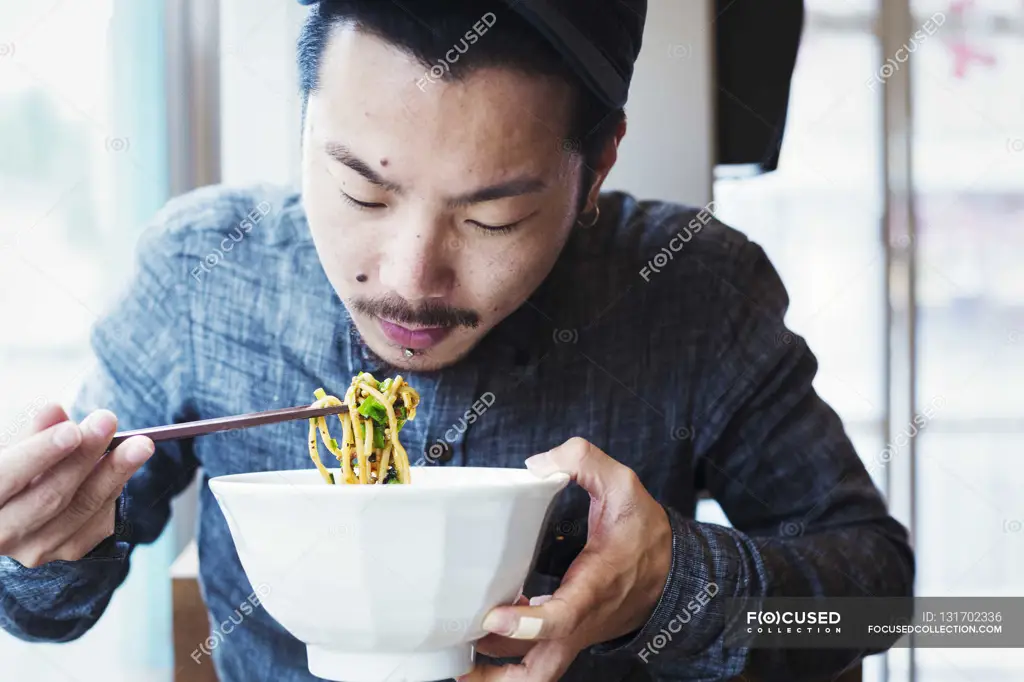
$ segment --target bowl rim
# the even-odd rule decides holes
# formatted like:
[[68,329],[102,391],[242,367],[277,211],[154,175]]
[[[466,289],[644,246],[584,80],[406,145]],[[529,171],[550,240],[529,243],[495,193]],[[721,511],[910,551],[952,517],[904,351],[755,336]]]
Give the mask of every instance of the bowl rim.
[[[315,468],[303,469],[288,469],[228,474],[214,477],[209,480],[210,489],[215,492],[219,489],[224,492],[242,492],[259,491],[263,494],[270,490],[277,490],[281,494],[294,494],[300,490],[302,494],[335,495],[344,490],[344,495],[370,495],[386,489],[388,495],[403,495],[430,494],[440,492],[447,494],[458,493],[478,493],[482,491],[505,491],[528,488],[537,489],[562,488],[568,485],[572,476],[564,472],[555,472],[543,478],[536,476],[500,481],[483,481],[478,484],[452,486],[380,485],[309,485],[284,482],[271,485],[250,480],[257,476],[302,472],[318,473]],[[502,467],[449,467],[453,469],[475,471],[504,471],[528,472],[526,468]],[[341,467],[327,467],[328,471],[339,473]]]

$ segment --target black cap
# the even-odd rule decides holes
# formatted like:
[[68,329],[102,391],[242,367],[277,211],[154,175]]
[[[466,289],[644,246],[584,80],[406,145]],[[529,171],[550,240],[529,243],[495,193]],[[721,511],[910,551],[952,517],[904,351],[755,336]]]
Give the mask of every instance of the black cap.
[[591,90],[610,106],[617,108],[625,105],[636,59],[640,53],[647,9],[647,0],[503,0],[513,9],[533,25],[562,55]]
[[[647,10],[647,0],[502,0],[526,20],[554,46],[591,90],[609,107],[619,108],[625,105],[636,59],[640,52]],[[297,0],[304,5],[316,4],[319,0]]]

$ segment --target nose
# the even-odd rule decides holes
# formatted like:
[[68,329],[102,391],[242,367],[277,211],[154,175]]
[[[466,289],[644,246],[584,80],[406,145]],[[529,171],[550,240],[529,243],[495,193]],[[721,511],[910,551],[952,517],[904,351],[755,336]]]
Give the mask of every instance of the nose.
[[454,278],[454,273],[448,259],[443,226],[424,219],[392,231],[393,235],[384,246],[385,250],[381,263],[380,282],[394,293],[409,302],[445,297],[450,291]]

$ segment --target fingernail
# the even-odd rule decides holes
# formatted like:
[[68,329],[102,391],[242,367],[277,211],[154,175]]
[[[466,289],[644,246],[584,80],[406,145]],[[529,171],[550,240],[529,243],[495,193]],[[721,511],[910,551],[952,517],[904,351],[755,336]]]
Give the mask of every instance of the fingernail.
[[530,606],[539,606],[551,600],[553,595],[541,595],[534,597],[530,598],[529,603]]
[[516,615],[498,611],[491,611],[485,619],[482,625],[483,629],[495,634],[517,639],[534,639],[541,633],[544,619],[526,616],[516,619]]
[[99,410],[89,415],[83,423],[82,428],[88,431],[94,436],[98,438],[105,438],[111,435],[116,427],[116,418],[112,413],[106,410]]
[[534,475],[543,478],[555,473],[559,470],[552,461],[548,453],[542,453],[530,457],[524,461],[526,466]]
[[155,445],[152,440],[145,438],[133,442],[131,446],[127,448],[125,455],[126,460],[133,466],[140,466],[148,460],[155,450]]
[[81,441],[81,432],[75,423],[69,422],[64,422],[57,427],[52,436],[54,445],[61,449],[70,449],[78,446]]
[[500,611],[491,611],[485,618],[482,624],[483,629],[494,634],[507,635],[514,629],[514,616]]

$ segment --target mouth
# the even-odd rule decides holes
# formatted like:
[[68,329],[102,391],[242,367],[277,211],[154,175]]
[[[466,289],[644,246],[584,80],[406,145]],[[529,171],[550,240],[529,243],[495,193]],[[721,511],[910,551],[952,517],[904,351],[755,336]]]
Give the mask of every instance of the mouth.
[[377,323],[384,335],[393,343],[404,348],[416,350],[425,350],[438,344],[450,335],[453,330],[451,327],[433,327],[409,328],[380,318],[376,318]]

